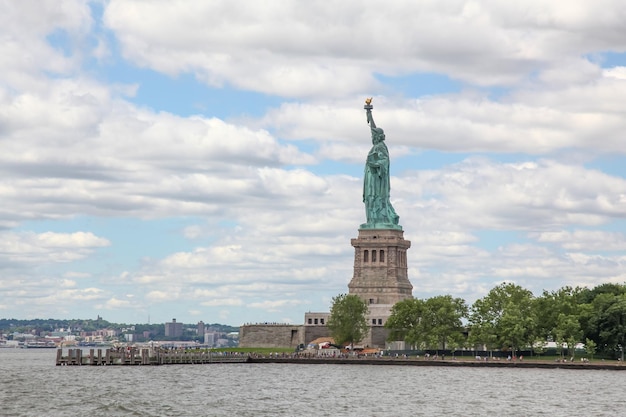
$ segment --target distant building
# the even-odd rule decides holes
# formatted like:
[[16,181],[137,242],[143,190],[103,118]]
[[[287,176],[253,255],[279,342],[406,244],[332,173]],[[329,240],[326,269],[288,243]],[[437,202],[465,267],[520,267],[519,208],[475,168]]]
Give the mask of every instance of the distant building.
[[118,334],[117,330],[113,329],[99,329],[101,330],[96,330],[90,333],[93,336],[112,337],[116,337]]
[[182,323],[177,323],[175,318],[170,322],[166,322],[165,325],[165,336],[168,337],[181,337],[183,333],[183,327]]
[[305,313],[305,325],[324,325],[327,323],[329,316],[330,318],[330,313],[328,312],[317,313],[311,312],[307,312],[309,313]]
[[218,339],[218,334],[213,332],[206,332],[208,333],[204,333],[204,344],[211,347],[215,346]]
[[202,320],[197,324],[197,333],[201,338],[205,333],[205,325]]

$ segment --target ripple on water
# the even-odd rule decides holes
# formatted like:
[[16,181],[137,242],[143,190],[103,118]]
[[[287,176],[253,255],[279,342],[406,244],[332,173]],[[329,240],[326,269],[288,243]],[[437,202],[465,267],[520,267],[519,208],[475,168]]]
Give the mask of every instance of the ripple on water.
[[55,350],[0,349],[0,416],[21,417],[61,417],[84,416],[97,417],[136,416],[140,417],[181,416],[220,416],[229,415],[247,417],[312,415],[319,416],[425,416],[440,415],[463,416],[549,416],[554,417],[578,415],[615,416],[625,405],[626,372],[611,371],[546,369],[469,368],[381,366],[266,364],[228,364],[119,367],[55,367]]

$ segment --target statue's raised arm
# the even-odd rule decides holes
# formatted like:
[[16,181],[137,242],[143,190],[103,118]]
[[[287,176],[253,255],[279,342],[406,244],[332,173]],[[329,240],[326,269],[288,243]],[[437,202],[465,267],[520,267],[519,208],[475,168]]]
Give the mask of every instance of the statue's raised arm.
[[372,98],[368,98],[365,100],[365,104],[364,109],[366,110],[367,122],[373,130],[376,126],[371,111],[373,108],[372,104],[371,106]]

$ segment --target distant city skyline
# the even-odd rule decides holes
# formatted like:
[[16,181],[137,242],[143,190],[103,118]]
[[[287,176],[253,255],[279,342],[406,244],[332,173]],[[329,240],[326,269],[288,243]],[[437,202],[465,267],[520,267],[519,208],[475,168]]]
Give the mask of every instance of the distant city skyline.
[[114,346],[120,343],[137,343],[164,346],[180,346],[193,344],[211,347],[219,347],[236,346],[238,342],[238,327],[213,323],[207,326],[201,321],[194,324],[176,322],[175,318],[170,322],[154,324],[139,323],[131,324],[113,323],[101,320],[68,320],[36,319],[30,320],[0,319],[0,348],[51,348],[79,346],[84,347],[99,347]]
[[0,53],[0,199],[0,317],[25,319],[54,317],[103,318],[112,322],[213,322],[234,325],[263,322],[302,323],[306,312],[328,311],[333,296],[348,292],[354,255],[350,242],[366,219],[362,199],[364,162],[372,142],[363,107],[365,98],[373,97],[375,123],[384,129],[391,160],[391,201],[411,246],[406,256],[415,298],[449,294],[471,303],[502,282],[513,282],[539,295],[544,289],[626,282],[626,146],[626,29],[622,17],[623,4],[616,0],[494,2],[490,1],[412,2],[343,1],[340,7],[323,2],[165,1],[23,1],[0,5]]

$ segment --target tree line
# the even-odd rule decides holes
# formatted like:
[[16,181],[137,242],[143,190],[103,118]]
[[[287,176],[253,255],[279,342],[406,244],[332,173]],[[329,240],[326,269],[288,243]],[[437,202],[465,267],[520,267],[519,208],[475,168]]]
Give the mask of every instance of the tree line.
[[[564,346],[572,353],[578,343],[582,343],[590,357],[596,354],[606,357],[623,357],[626,340],[626,284],[602,284],[592,288],[571,287],[567,286],[554,291],[545,291],[539,296],[534,296],[531,291],[512,283],[503,283],[490,290],[488,294],[469,305],[463,299],[445,295],[424,299],[413,298],[400,301],[394,305],[385,326],[389,331],[389,341],[404,340],[412,349],[425,350],[435,349],[454,350],[464,348],[495,351],[506,351],[531,350],[540,355],[548,342],[555,342],[558,350]],[[367,333],[367,305],[356,295],[341,295],[334,298],[328,324],[337,344],[354,343],[363,339]]]

